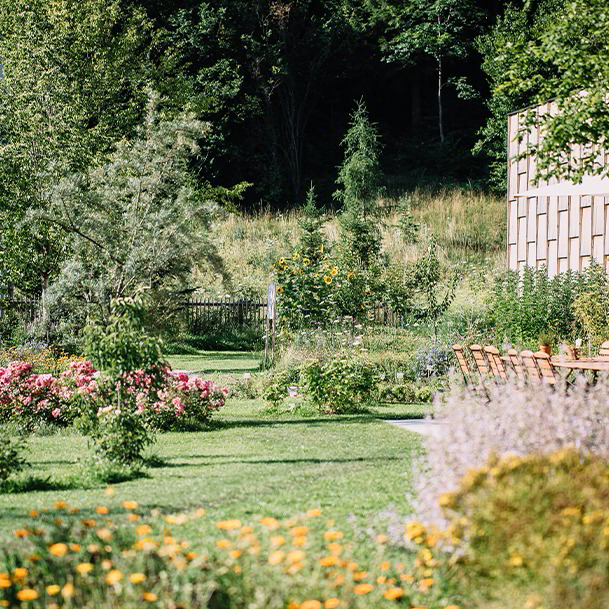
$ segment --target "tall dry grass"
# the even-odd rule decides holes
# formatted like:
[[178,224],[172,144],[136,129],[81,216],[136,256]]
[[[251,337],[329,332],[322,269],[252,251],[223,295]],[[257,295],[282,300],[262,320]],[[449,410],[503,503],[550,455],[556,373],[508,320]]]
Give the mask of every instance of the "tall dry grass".
[[[440,257],[443,262],[452,265],[467,263],[479,264],[486,269],[504,265],[506,230],[506,207],[503,199],[463,188],[436,192],[416,190],[401,199],[379,200],[379,205],[384,210],[381,226],[383,251],[392,262],[402,264],[414,261],[421,255],[432,234],[440,247]],[[300,212],[296,210],[278,214],[264,212],[254,215],[241,215],[231,214],[217,220],[212,227],[213,242],[231,280],[224,283],[218,270],[202,263],[198,265],[194,277],[195,282],[209,292],[216,294],[230,293],[235,294],[264,295],[268,284],[273,278],[273,263],[280,257],[290,253],[298,241]],[[418,244],[413,245],[405,243],[399,227],[400,214],[398,210],[406,197],[411,204],[413,218],[421,225]],[[330,245],[335,244],[341,235],[338,215],[330,212],[322,229]]]

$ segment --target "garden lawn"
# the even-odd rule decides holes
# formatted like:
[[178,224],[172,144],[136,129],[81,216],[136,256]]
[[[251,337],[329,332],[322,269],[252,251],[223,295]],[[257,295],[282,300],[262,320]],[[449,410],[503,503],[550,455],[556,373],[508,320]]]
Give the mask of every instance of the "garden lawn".
[[[410,512],[407,494],[411,487],[411,464],[413,456],[421,451],[419,437],[376,418],[376,413],[353,416],[316,416],[305,418],[294,415],[267,415],[260,401],[230,400],[218,416],[213,429],[205,432],[159,434],[153,452],[164,461],[162,465],[147,470],[148,477],[113,485],[117,492],[112,498],[105,495],[105,486],[65,488],[82,470],[77,460],[87,453],[87,439],[71,433],[29,438],[29,459],[32,465],[27,474],[38,477],[50,477],[51,490],[0,495],[0,540],[5,539],[23,523],[26,512],[53,506],[56,501],[65,501],[82,509],[80,517],[95,517],[95,507],[107,505],[112,513],[122,510],[122,500],[137,500],[144,512],[156,508],[167,514],[204,507],[211,519],[237,518],[247,521],[257,514],[284,518],[314,507],[321,507],[325,516],[342,523],[352,514],[364,528],[373,523],[389,507],[401,517]],[[391,406],[390,411],[406,418],[420,413],[416,408]],[[185,527],[197,527],[195,521]]]
[[221,351],[201,351],[197,354],[177,355],[173,355],[165,356],[173,370],[186,370],[195,374],[202,375],[210,375],[214,373],[242,375],[247,372],[252,373],[258,371],[261,359],[260,354],[253,352]]

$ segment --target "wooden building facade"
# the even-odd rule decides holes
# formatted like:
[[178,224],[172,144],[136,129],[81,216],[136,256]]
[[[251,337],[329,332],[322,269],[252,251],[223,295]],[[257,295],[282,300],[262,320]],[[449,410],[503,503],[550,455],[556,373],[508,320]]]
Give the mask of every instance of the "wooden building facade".
[[[550,277],[567,270],[580,271],[587,267],[593,260],[604,265],[609,272],[609,196],[550,196],[518,197],[517,195],[535,187],[533,182],[536,172],[535,159],[530,156],[518,160],[519,155],[527,150],[527,144],[536,144],[540,135],[538,128],[529,130],[527,138],[518,143],[519,121],[521,129],[524,124],[526,113],[532,111],[539,115],[556,112],[556,106],[552,101],[542,106],[510,114],[508,121],[508,268],[514,270],[521,270],[527,265],[534,268],[546,268]],[[592,150],[585,151],[578,147],[570,152],[574,158],[581,158],[582,154],[591,154]],[[609,160],[607,151],[595,151],[606,164]],[[537,186],[558,183],[553,177],[547,182],[540,180]]]

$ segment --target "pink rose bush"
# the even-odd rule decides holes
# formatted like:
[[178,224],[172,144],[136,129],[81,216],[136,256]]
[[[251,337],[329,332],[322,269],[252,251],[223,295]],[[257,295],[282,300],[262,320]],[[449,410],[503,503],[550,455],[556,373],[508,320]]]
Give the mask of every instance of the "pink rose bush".
[[58,376],[33,373],[32,364],[15,360],[0,370],[0,422],[14,421],[30,432],[44,422],[66,427],[84,412],[94,410],[98,417],[106,417],[111,413],[115,416],[120,415],[122,409],[138,415],[147,426],[154,430],[193,430],[200,429],[209,423],[214,412],[224,405],[227,390],[218,388],[210,381],[190,377],[186,374],[174,375],[169,368],[155,367],[148,371],[136,370],[122,376],[115,381],[96,371],[90,361],[74,362]]

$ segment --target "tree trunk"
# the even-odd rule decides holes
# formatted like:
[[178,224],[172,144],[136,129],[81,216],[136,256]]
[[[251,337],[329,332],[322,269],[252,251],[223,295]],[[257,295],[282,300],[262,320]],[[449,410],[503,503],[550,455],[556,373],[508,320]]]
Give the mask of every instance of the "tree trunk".
[[442,71],[443,67],[441,57],[438,57],[438,88],[437,92],[438,104],[438,121],[440,138],[440,142],[444,144],[444,134],[443,115],[442,92],[442,81],[443,75]]

